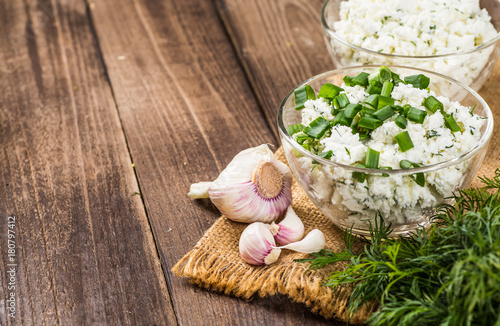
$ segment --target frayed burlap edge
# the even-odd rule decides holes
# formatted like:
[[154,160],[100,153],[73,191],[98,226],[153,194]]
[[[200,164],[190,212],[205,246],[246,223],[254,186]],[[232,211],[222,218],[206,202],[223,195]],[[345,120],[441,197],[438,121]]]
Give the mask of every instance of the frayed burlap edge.
[[[201,241],[180,260],[173,268],[176,275],[189,278],[192,283],[204,288],[221,292],[248,300],[256,294],[263,297],[279,294],[283,294],[296,302],[303,303],[313,311],[327,318],[336,317],[345,321],[348,316],[348,303],[350,291],[346,288],[342,288],[335,291],[322,285],[327,276],[326,269],[321,271],[308,271],[308,264],[297,263],[292,261],[282,262],[267,266],[262,266],[255,268],[248,265],[243,267],[228,260],[224,254],[213,252]],[[377,307],[373,303],[368,306],[364,306],[356,312],[350,321],[354,323],[363,323]],[[220,224],[229,222],[222,216],[206,234],[209,236],[211,232],[220,228]]]

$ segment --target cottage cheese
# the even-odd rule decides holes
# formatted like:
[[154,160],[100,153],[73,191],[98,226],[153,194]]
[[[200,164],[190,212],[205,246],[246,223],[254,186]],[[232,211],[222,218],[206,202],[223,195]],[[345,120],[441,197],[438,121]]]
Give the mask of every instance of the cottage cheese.
[[[438,111],[433,114],[428,114],[422,124],[409,121],[406,128],[415,147],[405,152],[401,151],[394,137],[404,130],[395,124],[396,115],[388,119],[381,126],[373,131],[369,140],[360,140],[359,134],[353,134],[350,127],[337,125],[331,128],[319,141],[324,148],[323,152],[332,151],[331,161],[351,166],[364,162],[367,150],[371,148],[380,152],[379,166],[389,167],[400,170],[400,160],[406,160],[423,165],[428,165],[452,159],[472,149],[478,142],[481,136],[480,130],[484,120],[459,103],[450,101],[447,97],[438,96],[432,91],[414,88],[410,85],[401,84],[394,88],[391,95],[397,105],[409,104],[418,109],[426,110],[422,104],[429,95],[435,96],[443,105],[445,113],[453,116],[463,131],[453,132],[445,126],[443,114]],[[395,225],[407,223],[422,216],[422,212],[430,209],[444,198],[450,196],[455,189],[460,186],[468,165],[467,161],[435,172],[426,173],[426,185],[421,187],[407,175],[391,175],[387,177],[372,175],[361,182],[354,178],[351,170],[316,164],[306,157],[299,157],[298,162],[301,171],[310,171],[301,178],[306,180],[313,195],[318,201],[331,203],[333,208],[350,212],[345,224],[357,227],[366,227],[368,221],[372,221],[376,212],[380,212],[387,221]],[[319,116],[331,121],[335,118],[330,111],[330,105],[322,98],[306,101],[302,114],[302,124],[307,125]],[[361,103],[368,95],[362,86],[349,87],[344,84],[342,86],[351,103]],[[297,133],[292,136],[296,139],[301,133]]]
[[[333,24],[336,35],[351,44],[367,49],[387,54],[396,54],[406,56],[429,56],[454,53],[460,51],[472,49],[494,38],[498,34],[491,22],[491,18],[485,9],[480,9],[479,0],[465,0],[455,1],[433,0],[410,1],[398,0],[349,0],[340,3],[340,20]],[[489,60],[493,47],[466,55],[432,59],[412,59],[383,57],[364,52],[359,52],[336,42],[332,42],[336,52],[340,53],[343,66],[371,64],[392,64],[414,66],[435,71],[454,78],[470,86]]]

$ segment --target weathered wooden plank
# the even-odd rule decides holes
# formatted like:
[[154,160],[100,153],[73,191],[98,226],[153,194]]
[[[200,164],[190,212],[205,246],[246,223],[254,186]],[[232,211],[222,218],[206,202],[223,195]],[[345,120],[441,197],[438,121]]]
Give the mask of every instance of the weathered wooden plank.
[[[218,12],[233,43],[240,60],[245,69],[249,80],[259,102],[262,106],[267,119],[270,123],[274,122],[277,109],[285,95],[299,83],[315,75],[334,68],[326,49],[322,34],[320,20],[320,13],[324,0],[291,0],[269,1],[257,0],[253,1],[231,0],[217,0],[216,2]],[[340,325],[345,323],[338,321],[331,322]]]
[[178,320],[183,325],[289,325],[323,320],[311,315],[303,306],[292,304],[280,297],[249,303],[233,298],[208,292],[189,285],[185,280],[172,276],[170,270],[174,263],[192,248],[204,232],[220,214],[207,201],[193,202],[186,196],[191,182],[214,179],[235,154],[245,148],[267,142],[276,142],[245,79],[211,1],[137,0],[111,0],[89,4],[111,82],[150,218],[162,256]]
[[216,0],[218,11],[225,25],[258,99],[262,105],[268,121],[274,123],[277,110],[282,100],[288,92],[301,82],[319,73],[333,69],[333,65],[328,55],[323,38],[320,23],[320,11],[324,0],[285,0],[273,1],[257,0],[253,1],[235,0]]
[[[0,1],[0,164],[0,325],[103,325],[172,324],[176,322],[150,228],[141,198],[133,195],[138,186],[113,98],[92,32],[85,2],[81,0]],[[8,219],[15,215],[15,260],[8,261],[7,240]],[[16,296],[15,320],[7,315],[7,299],[12,291]],[[5,268],[15,267],[15,289],[9,289],[10,282]],[[6,266],[14,262],[18,266]]]

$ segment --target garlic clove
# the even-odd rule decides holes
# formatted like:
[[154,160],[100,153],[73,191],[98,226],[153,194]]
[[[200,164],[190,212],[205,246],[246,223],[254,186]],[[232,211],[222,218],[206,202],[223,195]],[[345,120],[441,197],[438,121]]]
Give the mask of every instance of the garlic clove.
[[[249,223],[258,221],[268,223],[275,220],[283,214],[292,201],[291,187],[292,183],[292,175],[288,166],[276,159],[274,155],[267,145],[263,144],[259,146],[245,150],[236,155],[215,181],[209,185],[208,192],[211,200],[226,217],[235,221]],[[194,190],[190,192],[194,196],[196,192]]]
[[188,196],[194,199],[205,198],[209,198],[208,190],[212,182],[200,182],[198,183],[192,184],[190,187],[190,191],[188,194]]
[[307,234],[305,238],[298,242],[291,243],[287,245],[276,248],[283,249],[287,249],[299,252],[306,253],[311,253],[318,252],[323,249],[324,249],[325,245],[325,238],[323,233],[318,229],[314,229]]
[[268,265],[276,261],[281,253],[281,249],[276,248],[276,244],[273,236],[269,230],[266,224],[260,222],[256,222],[247,226],[241,235],[239,243],[239,251],[243,260],[252,265]]
[[276,224],[273,222],[269,227],[269,228],[275,239],[279,244],[284,245],[301,240],[304,235],[304,226],[301,220],[294,211],[291,205],[287,209],[285,217],[280,223]]

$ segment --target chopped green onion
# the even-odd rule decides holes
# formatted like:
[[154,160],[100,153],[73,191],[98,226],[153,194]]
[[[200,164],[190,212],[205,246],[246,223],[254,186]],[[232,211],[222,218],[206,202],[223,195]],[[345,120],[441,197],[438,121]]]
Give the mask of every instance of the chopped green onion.
[[322,117],[321,116],[311,122],[308,127],[304,128],[303,132],[308,135],[317,139],[321,138],[323,136],[330,126],[330,122]]
[[368,78],[369,83],[371,83],[373,81],[377,81],[378,83],[379,79],[379,72],[378,70],[374,72],[369,75]]
[[364,103],[368,104],[374,108],[377,108],[378,103],[378,99],[379,95],[377,94],[373,94],[368,96],[367,96],[364,101]]
[[349,120],[345,118],[345,111],[343,110],[336,115],[334,120],[333,123],[334,126],[339,125],[350,126],[350,122]]
[[401,114],[405,113],[404,112],[404,108],[403,107],[398,105],[394,105],[393,108],[395,111]]
[[428,87],[430,82],[430,79],[424,75],[420,74],[418,75],[414,75],[405,77],[404,80],[406,84],[410,84],[414,86],[413,87],[421,89],[424,89]]
[[332,150],[329,150],[329,151],[318,154],[318,156],[326,159],[330,159],[331,158],[333,154]]
[[394,105],[395,101],[392,97],[379,96],[378,104],[377,108],[380,109],[381,109],[387,106],[388,105]]
[[395,124],[402,129],[405,129],[407,125],[407,119],[402,115],[398,115],[398,116],[395,121]]
[[299,87],[294,90],[295,100],[295,110],[300,110],[304,108],[304,105],[306,101],[310,99],[314,100],[316,99],[314,91],[311,86],[307,85],[304,85]]
[[[379,167],[379,169],[384,170],[392,170],[392,167],[388,166],[384,166],[386,167]],[[389,174],[383,173],[382,176],[385,177],[389,177]]]
[[298,132],[302,131],[305,127],[304,125],[300,124],[293,124],[295,125],[291,125],[286,128],[288,134],[291,136]]
[[425,186],[425,177],[424,173],[417,173],[414,175],[409,176],[420,186],[423,187]]
[[362,110],[364,116],[368,115],[372,116],[376,111],[375,109],[367,106],[363,105],[363,109]]
[[353,76],[349,76],[348,75],[344,76],[343,80],[345,85],[351,87],[355,86],[356,84],[355,85],[353,81],[354,77]]
[[408,169],[412,167],[413,163],[408,160],[401,160],[400,163],[400,167],[403,169]]
[[382,121],[384,121],[389,118],[393,116],[396,113],[389,104],[383,108],[379,110],[374,113],[373,114],[374,117]]
[[[362,172],[358,172],[356,171],[352,173],[352,177],[356,180],[362,183],[366,180],[366,178],[367,174]],[[356,164],[355,166],[358,167],[365,168],[367,167],[363,164]]]
[[309,139],[312,140],[313,140],[313,138],[308,136],[309,135],[300,135],[302,136],[297,136],[296,140],[299,144],[303,145],[305,141]]
[[383,122],[378,119],[373,118],[364,116],[358,122],[358,127],[360,127],[372,130],[377,128],[381,126]]
[[363,86],[368,86],[368,78],[369,74],[365,72],[362,72],[352,79],[352,83],[356,85]]
[[407,104],[405,105],[404,105],[403,109],[403,113],[406,117],[408,113],[412,107],[411,105]]
[[461,131],[461,129],[452,115],[449,115],[444,117],[445,122],[445,126],[451,130],[452,132],[456,132]]
[[395,136],[395,138],[402,152],[405,152],[414,147],[414,145],[408,132],[409,131],[405,131]]
[[[413,175],[408,176],[413,180],[420,186],[424,187],[425,185],[425,177],[424,173],[417,173]],[[410,162],[409,160],[404,160],[400,161],[400,167],[403,169],[410,169],[411,167],[415,167],[415,168],[420,166],[419,164]]]
[[337,100],[340,108],[345,108],[350,102],[346,94],[344,93],[343,93],[339,95],[334,99],[338,99]]
[[340,112],[341,109],[338,102],[337,98],[335,98],[332,100],[331,107],[331,113],[334,117],[336,115]]
[[430,96],[426,98],[423,104],[427,109],[433,113],[434,113],[438,110],[442,110],[443,108],[443,104],[434,97],[432,96]]
[[376,80],[372,80],[370,83],[370,84],[366,90],[367,93],[370,94],[380,94],[382,89],[382,84]]
[[401,80],[399,75],[393,72],[392,75],[392,80],[394,84],[394,85],[398,86],[400,84],[404,84],[406,83],[402,80]]
[[381,66],[379,69],[379,79],[378,77],[379,82],[383,84],[386,81],[390,80],[392,77],[392,73],[389,68],[388,68],[385,66]]
[[361,111],[362,107],[360,104],[348,104],[345,109],[344,113],[344,117],[348,119],[353,119],[356,114],[360,111]]
[[301,146],[308,151],[310,151],[311,150],[310,145],[309,143],[305,143],[307,144],[302,144]]
[[411,107],[408,112],[407,115],[408,120],[409,120],[413,122],[421,124],[423,123],[427,113],[426,111],[421,110]]
[[337,86],[330,83],[327,83],[322,86],[318,94],[318,98],[334,99],[343,89]]
[[365,160],[365,166],[368,168],[374,168],[375,170],[377,167],[378,169],[380,152],[377,151],[370,148],[368,148]]
[[388,97],[390,97],[391,94],[393,89],[394,84],[388,80],[384,82],[381,92],[381,96]]

